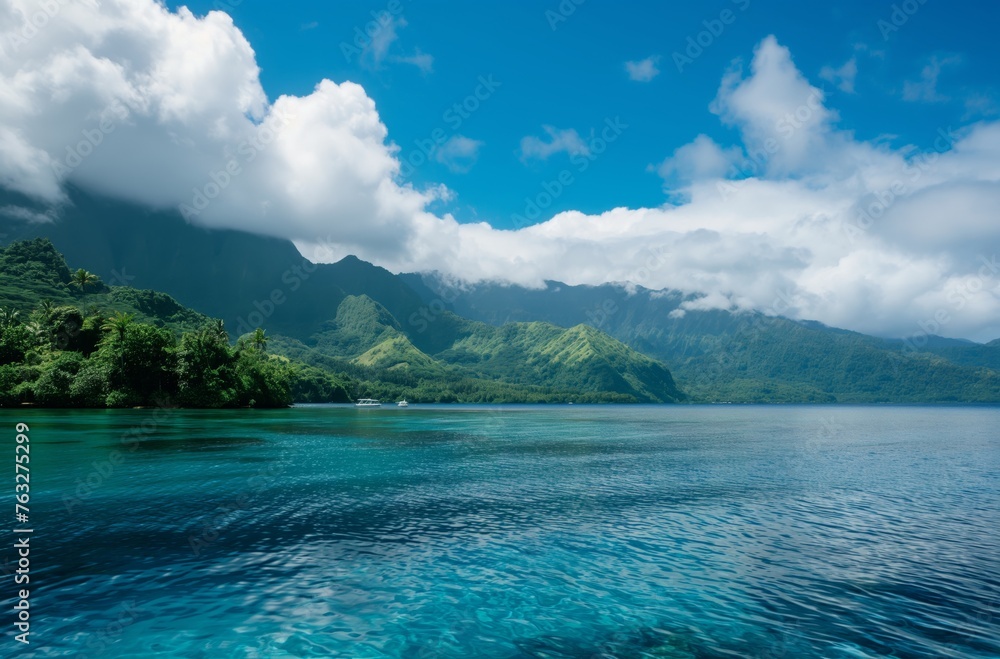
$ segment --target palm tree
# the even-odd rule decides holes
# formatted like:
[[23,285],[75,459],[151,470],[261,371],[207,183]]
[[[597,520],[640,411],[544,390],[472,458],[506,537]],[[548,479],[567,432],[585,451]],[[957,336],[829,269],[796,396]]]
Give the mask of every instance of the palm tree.
[[0,308],[0,328],[4,328],[11,327],[19,323],[19,312],[12,309]]
[[251,338],[252,345],[257,351],[262,352],[264,351],[268,340],[263,329],[258,327],[254,332]]
[[50,331],[37,321],[33,320],[26,325],[26,327],[35,340],[37,345],[40,345],[49,340],[50,340]]
[[38,312],[42,315],[42,318],[46,321],[50,320],[54,310],[55,310],[55,305],[52,300],[48,299],[44,299],[40,304],[38,308]]
[[82,268],[81,268],[72,274],[72,283],[79,287],[83,292],[89,285],[94,284],[98,281],[98,277],[94,274]]
[[119,340],[123,340],[127,329],[133,322],[135,318],[134,314],[128,313],[124,313],[119,311],[105,321],[102,326],[102,330],[116,333]]
[[221,319],[215,319],[213,324],[209,328],[210,331],[215,337],[228,343],[229,339],[228,334],[224,326],[224,321]]

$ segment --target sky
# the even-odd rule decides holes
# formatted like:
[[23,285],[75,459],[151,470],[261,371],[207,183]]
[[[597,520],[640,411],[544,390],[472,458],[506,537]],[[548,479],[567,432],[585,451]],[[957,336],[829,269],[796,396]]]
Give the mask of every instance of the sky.
[[885,336],[929,333],[988,341],[1000,337],[1000,90],[998,80],[1000,8],[986,2],[804,3],[727,0],[708,3],[557,1],[522,2],[290,2],[281,6],[252,0],[218,0],[163,4],[148,0],[0,0],[0,185],[30,201],[0,212],[27,222],[57,221],[69,187],[178,212],[195,225],[241,229],[291,239],[307,257],[329,262],[351,253],[395,271],[435,271],[461,281],[501,281],[536,287],[549,279],[574,284],[625,282],[695,294],[686,308],[755,309]]

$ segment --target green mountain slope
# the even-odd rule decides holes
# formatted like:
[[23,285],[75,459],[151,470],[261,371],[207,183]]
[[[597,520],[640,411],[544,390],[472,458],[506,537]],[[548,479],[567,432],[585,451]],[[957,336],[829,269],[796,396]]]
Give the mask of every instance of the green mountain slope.
[[[557,376],[540,371],[531,350],[487,350],[491,335],[470,320],[490,324],[546,322],[564,329],[588,324],[668,367],[683,390],[703,401],[800,402],[875,402],[1000,401],[995,375],[1000,367],[1000,344],[982,345],[933,337],[917,352],[900,343],[806,322],[721,311],[678,311],[685,297],[676,292],[626,291],[618,286],[568,286],[554,282],[540,291],[511,286],[483,285],[461,290],[449,289],[432,276],[398,275],[351,257],[330,265],[311,265],[288,242],[231,231],[207,231],[188,225],[173,213],[159,213],[73,194],[73,206],[59,222],[48,224],[0,223],[0,232],[12,237],[46,234],[76,264],[87,264],[107,282],[164,291],[184,306],[226,321],[226,326],[244,333],[260,324],[273,336],[280,335],[331,358],[350,354],[347,364],[394,334],[356,350],[346,322],[333,332],[342,301],[365,296],[380,305],[392,319],[375,322],[405,335],[412,347],[440,365],[459,367],[479,378],[552,383]],[[620,388],[625,384],[641,393],[613,363],[618,381],[595,364],[588,378]],[[26,306],[41,293],[0,284],[4,299]],[[409,350],[404,342],[386,345],[371,364],[386,365],[394,352]],[[398,362],[407,364],[412,378],[429,363],[411,356]],[[85,296],[68,289],[52,299],[59,305]],[[515,345],[521,333],[541,339],[532,329],[507,329]],[[111,299],[109,303],[132,309],[136,301]]]
[[109,287],[98,279],[83,286],[72,283],[72,273],[63,257],[46,238],[13,243],[5,248],[0,246],[0,307],[16,311],[25,317],[41,302],[48,301],[55,307],[70,306],[82,308],[100,308],[107,316],[117,312],[133,314],[137,321],[161,327],[169,326],[181,331],[198,329],[208,323],[209,317],[184,307],[170,296],[156,291],[119,287]]
[[906,347],[901,341],[889,341],[812,322],[800,322],[754,313],[736,314],[724,311],[678,311],[685,297],[676,292],[656,293],[642,289],[627,291],[617,286],[570,286],[553,282],[539,291],[513,286],[483,285],[457,290],[448,288],[433,276],[406,275],[402,276],[428,303],[449,300],[448,308],[466,317],[498,325],[507,322],[540,320],[568,326],[583,323],[599,328],[634,349],[666,363],[682,388],[693,400],[750,402],[1000,402],[1000,346],[934,338],[920,352]]
[[120,287],[109,287],[83,268],[72,272],[49,240],[35,239],[0,248],[0,406],[93,407],[177,406],[188,407],[284,407],[294,401],[348,400],[350,381],[266,352],[267,337],[261,332],[232,346],[223,324],[184,307],[164,293]]
[[[73,192],[71,205],[66,206],[58,222],[34,224],[0,218],[0,235],[10,242],[46,236],[71,264],[82,264],[110,285],[156,290],[168,294],[184,306],[211,317],[224,319],[226,326],[241,335],[261,325],[270,333],[306,339],[319,329],[320,324],[334,318],[341,301],[349,295],[366,295],[380,302],[396,319],[406,320],[422,306],[422,299],[404,282],[388,271],[350,256],[335,264],[315,265],[304,259],[291,242],[235,231],[204,229],[188,224],[174,211],[157,212],[129,204],[99,199]],[[0,189],[0,208],[9,203],[27,204]]]
[[[626,402],[675,402],[683,398],[666,367],[587,325],[566,329],[546,323],[514,323],[499,327],[443,314],[430,342],[418,331],[407,332],[385,307],[366,296],[347,296],[338,309],[335,317],[307,341],[281,344],[289,355],[319,363],[354,365],[356,376],[380,379],[414,387],[409,397],[420,398],[417,389],[431,381],[498,382],[517,387],[539,387],[560,399],[611,400]],[[430,355],[420,345],[438,349]]]
[[564,329],[548,323],[510,323],[497,328],[484,324],[465,321],[466,332],[447,350],[436,356],[452,364],[460,364],[485,377],[497,377],[520,383],[549,382],[556,386],[574,388],[583,391],[610,391],[629,395],[644,401],[672,402],[683,398],[666,367],[652,359],[633,350],[603,333],[584,325]]
[[[592,402],[673,402],[683,398],[665,367],[585,325],[567,330],[543,323],[515,324],[501,328],[444,314],[430,334],[411,324],[403,326],[386,306],[366,295],[345,294],[326,320],[318,320],[319,311],[295,327],[299,331],[314,330],[307,336],[244,337],[243,343],[270,343],[271,352],[311,367],[289,364],[291,397],[318,403],[325,391],[343,401],[347,390],[358,397],[366,395],[405,396],[416,401],[515,402],[569,401]],[[108,321],[116,312],[129,318],[128,323],[163,331],[151,336],[160,343],[157,388],[170,391],[195,375],[185,354],[224,354],[216,344],[225,332],[207,316],[191,311],[166,294],[120,286],[109,287],[86,271],[72,272],[62,256],[46,238],[18,242],[0,251],[0,307],[18,328],[12,362],[21,362],[31,349],[26,332],[51,337],[58,335],[60,342],[46,338],[46,353],[57,361],[61,350],[77,351],[83,361],[109,341]],[[377,281],[384,272],[354,259],[346,264],[357,276],[365,272]],[[151,400],[139,382],[121,402]],[[22,314],[32,317],[34,330],[14,318]],[[65,387],[83,366],[74,362]],[[205,384],[204,396],[211,397],[212,385]],[[6,338],[0,336],[0,352],[6,350]],[[32,402],[31,395],[18,395],[17,400]],[[359,279],[345,287],[362,286]],[[387,295],[398,304],[401,296]],[[226,379],[231,364],[219,378]]]

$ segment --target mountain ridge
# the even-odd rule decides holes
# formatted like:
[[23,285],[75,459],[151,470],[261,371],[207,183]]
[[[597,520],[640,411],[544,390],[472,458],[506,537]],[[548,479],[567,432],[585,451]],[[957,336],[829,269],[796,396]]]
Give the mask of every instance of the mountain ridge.
[[[101,256],[95,270],[111,283],[160,290],[197,312],[222,319],[241,334],[259,326],[307,347],[315,338],[322,341],[345,298],[364,296],[382,306],[415,350],[445,363],[475,368],[483,378],[496,366],[469,352],[472,335],[486,331],[469,323],[546,322],[565,329],[585,325],[601,330],[641,354],[665,364],[680,387],[700,401],[777,402],[893,402],[1000,401],[1000,389],[992,381],[1000,366],[1000,339],[984,344],[932,337],[917,350],[898,340],[873,337],[811,321],[798,321],[751,312],[681,310],[681,304],[694,296],[607,284],[591,287],[549,282],[542,290],[495,284],[450,287],[432,275],[396,274],[352,256],[333,264],[311,264],[290,242],[233,231],[210,231],[188,225],[170,211],[156,212],[75,195],[74,205],[59,222],[29,227],[4,225],[3,231],[48,235],[73,263],[86,263],[88,253]],[[344,354],[342,347],[326,346],[332,354]]]
[[[315,323],[319,330],[304,341],[256,331],[237,340],[236,352],[220,347],[225,325],[188,309],[166,294],[120,286],[109,287],[83,268],[71,275],[64,258],[48,239],[35,239],[0,248],[0,366],[16,400],[29,402],[44,389],[35,382],[44,375],[32,367],[42,353],[62,393],[43,400],[83,401],[68,393],[78,373],[93,371],[87,360],[98,347],[106,357],[117,331],[155,341],[156,373],[168,391],[196,377],[198,368],[185,366],[189,355],[197,353],[215,365],[217,380],[232,380],[232,359],[241,358],[241,368],[263,378],[272,378],[281,394],[266,400],[293,400],[297,392],[313,400],[322,391],[343,391],[345,382],[363,396],[375,389],[421,402],[544,402],[576,400],[592,402],[678,402],[684,398],[665,367],[596,331],[584,330],[595,354],[576,360],[531,359],[553,348],[546,341],[566,336],[570,345],[581,332],[541,323],[523,324],[503,328],[452,317],[452,342],[469,340],[464,347],[471,359],[458,359],[453,349],[429,356],[411,341],[410,335],[385,306],[364,294],[343,296],[329,320]],[[149,382],[137,378],[126,392],[106,395],[117,407],[130,401],[148,401],[156,392],[143,389]],[[517,337],[518,349],[500,359],[492,352],[474,352],[473,344],[496,346],[499,337]],[[271,342],[273,354],[298,363],[290,370],[265,355],[264,347]],[[18,313],[32,314],[32,326],[22,323]],[[101,368],[129,363],[103,360]],[[596,353],[602,350],[613,357],[609,360]],[[211,391],[213,386],[203,383],[200,390]],[[95,394],[86,400],[106,400]],[[262,401],[246,394],[245,401]],[[542,370],[533,361],[547,362]],[[26,296],[17,293],[26,289],[33,291]],[[360,261],[350,266],[366,268]],[[58,342],[65,332],[65,345]],[[0,401],[9,401],[8,391]]]

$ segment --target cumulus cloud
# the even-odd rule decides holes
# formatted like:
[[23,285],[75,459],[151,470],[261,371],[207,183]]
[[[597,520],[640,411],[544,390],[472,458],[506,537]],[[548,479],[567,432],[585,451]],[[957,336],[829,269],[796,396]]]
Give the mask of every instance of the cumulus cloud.
[[656,167],[656,172],[668,183],[688,183],[694,180],[700,180],[713,177],[726,177],[742,158],[742,150],[736,146],[724,149],[708,136],[700,134],[691,142],[676,149],[673,154]]
[[660,72],[658,65],[660,58],[659,56],[652,56],[642,60],[636,61],[627,61],[625,64],[626,71],[630,79],[637,82],[648,82],[654,79]]
[[[996,265],[1000,231],[994,213],[1000,198],[1000,122],[984,122],[928,136],[932,151],[864,142],[838,127],[838,115],[796,67],[789,52],[771,36],[759,43],[747,68],[726,71],[710,109],[739,135],[739,143],[726,145],[698,135],[689,145],[664,145],[663,174],[676,177],[686,200],[653,208],[616,208],[593,216],[571,210],[520,230],[499,230],[486,223],[461,224],[451,215],[430,213],[431,203],[450,195],[441,185],[421,190],[400,182],[398,152],[372,101],[360,85],[322,80],[309,95],[267,98],[251,46],[224,12],[201,17],[148,0],[66,3],[42,30],[25,28],[39,2],[0,1],[12,19],[0,28],[0,185],[35,199],[42,209],[22,221],[43,221],[66,203],[67,186],[159,208],[185,208],[188,221],[210,227],[234,228],[291,239],[306,256],[333,261],[351,253],[397,272],[436,270],[467,281],[496,280],[535,286],[550,278],[581,285],[617,281],[698,294],[686,312],[705,308],[756,309],[884,335],[910,335],[937,317],[938,334],[985,339],[1000,337],[1000,269]],[[521,145],[525,157],[544,158],[560,151],[587,154],[587,145],[575,132],[546,127],[547,140],[529,138]],[[477,149],[459,140],[448,148],[455,157]]]
[[589,148],[584,140],[580,136],[575,129],[558,129],[549,125],[542,126],[548,136],[548,140],[534,136],[527,136],[522,139],[520,144],[521,158],[526,161],[532,159],[544,160],[559,152],[565,152],[570,155],[589,155]]

